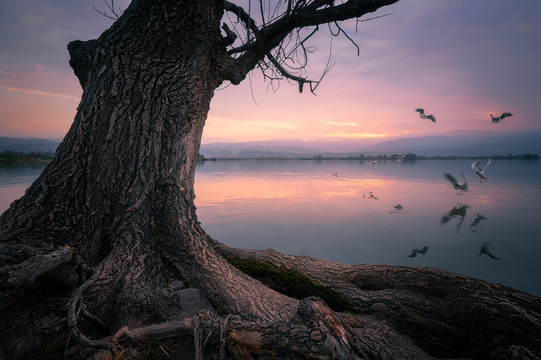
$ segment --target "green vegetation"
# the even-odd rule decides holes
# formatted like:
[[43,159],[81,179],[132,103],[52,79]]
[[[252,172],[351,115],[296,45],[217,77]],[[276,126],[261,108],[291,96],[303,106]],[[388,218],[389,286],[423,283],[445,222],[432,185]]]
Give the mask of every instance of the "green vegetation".
[[252,277],[260,281],[267,286],[283,294],[300,300],[310,296],[317,296],[324,300],[327,305],[335,311],[342,312],[349,312],[355,314],[359,313],[358,309],[341,295],[329,287],[316,283],[301,273],[283,266],[278,267],[268,262],[257,262],[251,259],[243,259],[236,257],[231,257],[226,259],[235,267]]
[[8,150],[0,152],[0,162],[28,161],[37,161],[52,160],[54,157],[54,152],[43,152],[39,151],[25,152],[21,152]]

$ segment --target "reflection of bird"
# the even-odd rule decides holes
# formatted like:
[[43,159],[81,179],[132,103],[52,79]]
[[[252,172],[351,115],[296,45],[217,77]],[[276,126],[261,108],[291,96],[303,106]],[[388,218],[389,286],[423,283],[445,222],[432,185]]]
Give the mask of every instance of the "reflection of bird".
[[422,108],[418,108],[414,110],[418,112],[419,112],[419,117],[423,119],[428,119],[435,123],[436,120],[434,116],[432,115],[425,115],[424,109]]
[[476,174],[480,177],[481,181],[480,180],[481,184],[484,180],[485,182],[489,179],[488,178],[484,172],[486,168],[490,165],[491,161],[489,158],[483,168],[479,165],[479,161],[476,161],[471,164],[471,168],[476,171]]
[[506,117],[512,116],[512,114],[508,112],[503,112],[499,117],[495,117],[491,114],[490,114],[492,122],[493,123],[497,123],[499,122]]
[[495,256],[489,251],[489,247],[490,243],[484,242],[483,242],[481,247],[480,252],[478,256],[479,257],[483,254],[485,254],[491,258],[492,259],[499,260],[499,258]]
[[444,177],[449,181],[450,181],[454,188],[454,189],[459,190],[458,195],[462,195],[465,191],[468,191],[468,185],[467,181],[462,172],[461,173],[462,178],[464,179],[464,183],[463,184],[459,184],[456,178],[447,171],[444,171]]
[[366,193],[363,193],[363,198],[373,199],[378,200],[378,197],[374,196],[373,192],[370,191],[369,194],[369,196],[366,196]]
[[483,215],[479,214],[478,213],[476,217],[470,225],[470,229],[472,229],[472,232],[475,232],[479,230],[480,226],[480,222],[483,220],[488,220],[486,219],[488,218]]
[[428,247],[426,246],[424,246],[421,250],[417,249],[412,249],[412,253],[407,257],[416,257],[417,254],[426,254],[427,250],[428,252]]
[[445,224],[446,223],[452,218],[459,218],[460,222],[455,226],[458,230],[461,226],[463,222],[467,212],[469,205],[465,205],[458,203],[457,204],[457,205],[452,208],[448,213],[442,216],[441,221],[441,225]]

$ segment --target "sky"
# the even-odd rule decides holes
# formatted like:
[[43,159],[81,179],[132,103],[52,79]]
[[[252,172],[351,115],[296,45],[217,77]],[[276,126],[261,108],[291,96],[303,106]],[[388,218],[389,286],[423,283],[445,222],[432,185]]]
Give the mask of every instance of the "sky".
[[[284,140],[385,139],[389,137],[440,134],[455,130],[522,131],[541,129],[541,116],[538,109],[541,90],[541,0],[475,0],[402,0],[365,17],[385,16],[360,23],[350,22],[343,26],[358,46],[360,51],[345,37],[332,38],[323,28],[311,45],[318,48],[311,59],[308,76],[319,79],[330,52],[334,65],[314,94],[307,91],[298,93],[298,87],[282,82],[278,90],[271,89],[257,69],[240,85],[224,85],[215,92],[203,135],[203,143]],[[69,57],[66,46],[70,41],[95,39],[114,22],[93,9],[106,10],[102,0],[0,0],[0,136],[62,139],[73,122],[82,91],[68,63]],[[419,107],[436,116],[436,123],[420,118],[414,109]],[[488,114],[497,115],[509,111],[514,115],[493,125]],[[115,5],[125,9],[130,0],[116,0]]]

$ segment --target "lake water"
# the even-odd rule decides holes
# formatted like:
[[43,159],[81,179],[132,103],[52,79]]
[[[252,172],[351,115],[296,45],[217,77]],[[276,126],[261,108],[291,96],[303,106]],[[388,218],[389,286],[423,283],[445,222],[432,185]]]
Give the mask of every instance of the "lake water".
[[[541,217],[539,211],[541,204],[541,162],[524,160],[494,160],[486,170],[489,180],[482,184],[470,166],[471,160],[419,160],[412,162],[381,161],[372,166],[357,160],[261,160],[207,161],[198,165],[195,188],[199,219],[209,234],[221,242],[234,247],[259,249],[272,248],[285,253],[314,256],[348,264],[373,263],[438,267],[462,274],[511,286],[541,297]],[[41,171],[43,164],[0,164],[0,212],[5,210],[14,199],[18,198]],[[469,191],[460,196],[442,174],[446,169],[459,178],[461,170],[469,182]]]

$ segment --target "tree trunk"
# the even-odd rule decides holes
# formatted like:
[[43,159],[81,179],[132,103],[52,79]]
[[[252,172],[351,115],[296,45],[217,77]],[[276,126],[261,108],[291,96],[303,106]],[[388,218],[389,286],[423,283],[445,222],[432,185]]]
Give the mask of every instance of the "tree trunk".
[[[216,51],[225,51],[219,29],[223,10],[217,1],[186,2],[170,1],[135,1],[119,20],[97,40],[69,43],[70,62],[84,90],[74,123],[57,152],[56,157],[21,199],[14,203],[1,217],[2,267],[6,268],[69,245],[78,261],[72,260],[65,265],[75,274],[66,285],[67,290],[78,284],[82,266],[90,268],[98,276],[84,294],[84,303],[88,311],[104,321],[108,333],[126,325],[133,326],[159,322],[181,315],[167,284],[175,279],[201,288],[221,312],[240,314],[253,320],[285,319],[294,313],[297,301],[270,290],[231,266],[208,245],[195,213],[193,185],[202,132],[213,92],[223,79],[216,64]],[[24,338],[26,343],[37,343],[38,348],[51,341],[39,327],[24,329],[24,333],[16,331],[16,324],[2,321],[1,331],[7,354],[19,354],[13,346]],[[38,306],[22,301],[10,306],[10,313],[33,311]],[[65,315],[63,303],[52,321],[57,322]],[[48,290],[51,281],[59,285],[58,276],[41,286]]]
[[[233,73],[219,28],[224,1],[134,0],[119,20],[97,40],[69,43],[70,63],[84,90],[73,124],[52,161],[22,197],[0,216],[0,313],[0,358],[43,358],[47,352],[60,351],[77,340],[82,347],[112,350],[120,343],[125,348],[137,349],[139,342],[193,333],[201,356],[199,330],[209,333],[221,327],[220,338],[226,342],[230,357],[248,358],[273,352],[277,357],[336,358],[423,358],[450,356],[489,358],[485,350],[518,348],[517,354],[541,354],[537,334],[541,333],[539,299],[513,290],[435,270],[367,266],[351,267],[310,258],[286,256],[275,252],[255,252],[230,249],[209,238],[198,223],[194,203],[194,176],[203,127],[214,90]],[[169,285],[177,281],[201,289],[218,311],[219,317],[186,319]],[[233,314],[228,328],[224,325]]]

